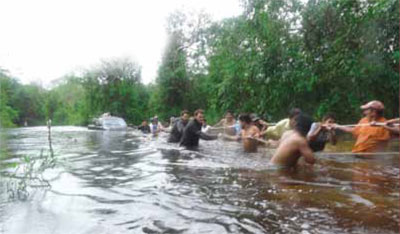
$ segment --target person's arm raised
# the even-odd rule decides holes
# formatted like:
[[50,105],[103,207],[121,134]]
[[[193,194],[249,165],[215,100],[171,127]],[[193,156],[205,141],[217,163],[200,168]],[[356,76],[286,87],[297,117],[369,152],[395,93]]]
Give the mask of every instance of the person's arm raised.
[[224,117],[223,119],[222,119],[217,123],[213,126],[211,127],[222,127],[224,125],[225,121]]
[[313,125],[312,125],[310,130],[307,135],[307,140],[310,141],[310,142],[315,140],[322,129],[322,125],[318,123],[313,123]]
[[255,126],[251,129],[250,133],[250,137],[255,138],[260,138],[260,130],[256,127]]
[[388,130],[393,134],[397,134],[397,136],[400,132],[400,125],[395,125],[391,123],[386,122],[383,126],[382,124],[382,127]]
[[393,124],[399,124],[400,122],[400,118],[396,118],[394,119],[393,119],[386,121],[386,124],[390,125]]
[[217,135],[219,136],[218,137],[223,139],[233,141],[237,141],[241,140],[241,136],[239,135],[232,136],[225,134],[221,133]]
[[333,130],[334,129],[336,129],[349,133],[353,133],[354,127],[343,126],[336,124],[332,125]]
[[202,140],[214,140],[218,139],[218,136],[216,135],[210,135],[201,131],[198,131],[197,133]]

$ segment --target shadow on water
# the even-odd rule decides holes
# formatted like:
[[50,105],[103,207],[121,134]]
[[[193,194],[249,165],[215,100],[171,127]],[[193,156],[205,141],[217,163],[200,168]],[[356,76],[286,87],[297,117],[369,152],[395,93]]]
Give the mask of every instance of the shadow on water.
[[[0,232],[11,233],[183,233],[397,233],[399,214],[399,176],[398,155],[380,155],[366,159],[334,153],[348,151],[352,143],[347,141],[335,147],[328,147],[327,152],[318,156],[318,163],[313,167],[301,167],[287,171],[274,171],[267,167],[267,163],[273,153],[271,149],[261,149],[259,153],[244,153],[239,143],[219,141],[201,142],[201,147],[196,151],[182,149],[176,144],[167,143],[165,133],[155,138],[135,131],[123,132],[90,131],[84,128],[66,127],[54,127],[52,131],[51,145],[49,146],[45,128],[27,128],[10,130],[7,134],[7,155],[1,158],[0,203],[1,215]],[[12,181],[20,181],[21,178],[11,176],[11,172],[23,177],[22,171],[37,176],[47,186],[33,187],[38,181],[32,180],[24,186],[28,192],[24,199],[12,199],[4,185]]]

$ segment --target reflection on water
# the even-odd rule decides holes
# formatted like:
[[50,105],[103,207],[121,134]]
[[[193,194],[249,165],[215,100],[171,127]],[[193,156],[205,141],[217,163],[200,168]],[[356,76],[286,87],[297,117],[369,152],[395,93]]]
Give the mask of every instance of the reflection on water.
[[[166,143],[166,136],[152,137],[136,132],[113,132],[95,131],[73,127],[53,127],[52,132],[52,148],[54,155],[50,151],[46,127],[13,129],[8,131],[6,141],[2,137],[0,163],[0,233],[228,233],[398,233],[399,207],[399,175],[398,154],[388,155],[379,155],[365,159],[347,155],[335,155],[335,151],[349,151],[352,142],[328,148],[329,153],[318,155],[318,163],[312,168],[301,168],[291,171],[272,171],[266,167],[273,151],[265,149],[253,154],[243,153],[239,143],[221,141],[201,142],[201,148],[197,152],[180,149],[176,144]],[[391,149],[398,149],[397,141]]]

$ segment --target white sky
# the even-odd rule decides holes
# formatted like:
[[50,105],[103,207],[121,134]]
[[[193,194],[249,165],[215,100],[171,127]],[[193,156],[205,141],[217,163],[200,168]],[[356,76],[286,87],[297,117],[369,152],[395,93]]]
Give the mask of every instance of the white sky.
[[125,56],[134,58],[142,67],[142,82],[148,83],[154,80],[164,47],[166,42],[165,27],[167,15],[175,9],[202,9],[211,14],[214,20],[220,19],[240,14],[241,10],[239,0],[233,0],[109,0],[25,0],[0,0],[0,67],[8,70],[23,83],[29,83],[33,81],[45,84],[64,75],[83,68],[87,68],[97,63],[102,59]]

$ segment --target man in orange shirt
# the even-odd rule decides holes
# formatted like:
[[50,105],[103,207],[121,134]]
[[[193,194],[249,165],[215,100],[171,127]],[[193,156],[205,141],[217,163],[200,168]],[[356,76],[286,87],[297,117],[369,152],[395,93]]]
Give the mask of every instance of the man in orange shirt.
[[390,133],[388,130],[381,126],[376,125],[376,123],[384,123],[387,121],[383,116],[384,104],[379,101],[375,100],[361,106],[364,116],[355,127],[350,127],[335,125],[334,128],[350,133],[356,138],[356,142],[352,149],[352,153],[365,152],[375,152],[383,148],[386,144],[390,138]]

